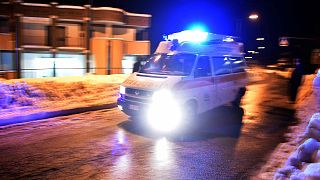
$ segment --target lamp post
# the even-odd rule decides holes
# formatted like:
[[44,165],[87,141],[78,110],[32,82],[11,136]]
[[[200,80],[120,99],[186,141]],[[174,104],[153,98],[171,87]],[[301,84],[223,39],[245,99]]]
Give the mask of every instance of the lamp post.
[[[258,23],[258,22],[260,18],[258,14],[259,13],[252,12],[254,13],[250,13],[247,17],[240,18],[236,20],[236,36],[240,37],[245,44],[247,45],[251,43],[249,43],[250,41],[248,40],[252,38],[247,37],[248,35],[249,34],[245,34],[245,38],[243,40],[243,35],[242,28],[243,30],[243,25],[247,25],[244,27],[249,27],[249,22],[256,23],[254,24]],[[257,51],[250,48],[249,47],[249,51],[250,55],[246,56],[246,59],[253,59],[253,56],[257,56],[258,52]],[[260,37],[259,40],[262,40]],[[263,39],[264,41],[264,38]]]
[[[236,20],[236,35],[240,37],[241,37],[242,31],[242,21],[246,20],[244,19],[240,18]],[[249,20],[252,21],[258,21],[259,17],[260,16],[256,13],[251,13],[248,17]]]

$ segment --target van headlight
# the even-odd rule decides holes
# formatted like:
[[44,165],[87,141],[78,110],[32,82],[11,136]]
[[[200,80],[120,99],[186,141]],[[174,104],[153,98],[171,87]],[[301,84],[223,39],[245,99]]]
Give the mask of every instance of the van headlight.
[[125,92],[126,88],[124,86],[120,85],[120,88],[119,93],[121,94],[125,94]]
[[148,122],[150,126],[156,130],[164,132],[168,132],[173,130],[177,128],[180,124],[182,119],[181,110],[178,103],[177,102],[174,98],[174,95],[168,90],[161,90],[156,92],[155,92],[152,97],[152,101],[149,107],[147,117]]

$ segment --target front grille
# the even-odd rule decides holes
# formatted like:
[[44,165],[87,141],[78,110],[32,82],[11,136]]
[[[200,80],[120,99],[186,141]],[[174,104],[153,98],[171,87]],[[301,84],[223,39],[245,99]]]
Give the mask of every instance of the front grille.
[[147,98],[151,97],[153,93],[152,91],[140,90],[141,89],[126,88],[126,94],[135,96],[136,97],[140,97]]
[[142,103],[147,103],[151,100],[148,99],[138,98],[130,96],[125,96],[125,99],[129,101],[137,102]]

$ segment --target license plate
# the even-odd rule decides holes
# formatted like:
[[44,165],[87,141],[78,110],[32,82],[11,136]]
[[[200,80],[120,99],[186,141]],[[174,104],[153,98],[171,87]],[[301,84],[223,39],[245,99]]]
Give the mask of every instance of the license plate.
[[129,109],[138,111],[139,110],[139,106],[135,105],[131,105],[130,103],[129,108]]

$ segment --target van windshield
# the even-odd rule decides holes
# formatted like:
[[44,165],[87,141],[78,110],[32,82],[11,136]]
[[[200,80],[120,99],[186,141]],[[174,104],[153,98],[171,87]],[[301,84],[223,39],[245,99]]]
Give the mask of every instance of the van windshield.
[[191,54],[182,53],[173,55],[161,54],[156,54],[150,57],[140,71],[141,73],[154,74],[177,75],[184,76],[185,76],[190,74],[196,58],[196,55],[192,54]]

